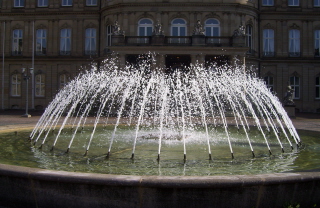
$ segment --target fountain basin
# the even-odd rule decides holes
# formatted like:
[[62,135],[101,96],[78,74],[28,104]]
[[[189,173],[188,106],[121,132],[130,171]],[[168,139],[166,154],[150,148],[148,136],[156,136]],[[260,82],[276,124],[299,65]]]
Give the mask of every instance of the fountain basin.
[[190,176],[168,176],[124,175],[89,173],[60,171],[0,164],[0,207],[123,207],[258,207],[282,207],[298,203],[302,207],[312,207],[316,204],[320,204],[320,170],[309,170],[305,172],[271,173],[267,174],[243,175]]
[[114,207],[235,207],[282,207],[288,204],[298,203],[303,207],[312,207],[316,204],[320,204],[320,175],[318,171],[312,172],[290,173],[279,173],[255,175],[211,176],[148,176],[114,175],[57,171],[0,164],[0,182],[2,186],[0,190],[0,205],[6,207]]

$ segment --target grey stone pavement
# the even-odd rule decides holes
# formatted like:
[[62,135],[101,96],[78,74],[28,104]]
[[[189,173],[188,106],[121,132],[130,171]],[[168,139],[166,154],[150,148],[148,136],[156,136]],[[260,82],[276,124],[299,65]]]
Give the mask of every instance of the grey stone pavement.
[[[26,113],[24,112],[26,111],[18,110],[0,110],[0,131],[4,131],[6,130],[13,131],[18,129],[33,128],[41,116],[43,112],[41,111],[29,111],[29,114],[33,115],[29,118],[21,116]],[[292,118],[292,121],[296,129],[300,129],[316,131],[320,133],[320,114],[318,113],[297,113],[295,118]]]

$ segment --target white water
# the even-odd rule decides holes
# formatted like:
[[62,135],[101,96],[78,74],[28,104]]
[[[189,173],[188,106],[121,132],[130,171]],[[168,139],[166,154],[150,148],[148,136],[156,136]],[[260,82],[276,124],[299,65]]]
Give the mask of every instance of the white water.
[[187,132],[197,131],[200,127],[204,129],[204,139],[208,147],[209,158],[211,159],[211,149],[214,139],[214,132],[209,132],[209,125],[215,127],[219,125],[223,127],[225,134],[224,140],[228,143],[231,155],[234,156],[232,144],[228,129],[231,124],[239,129],[243,129],[247,139],[248,146],[254,157],[254,149],[251,144],[255,138],[249,138],[250,125],[257,126],[264,140],[267,149],[271,155],[271,149],[265,132],[274,131],[275,138],[283,152],[283,146],[278,135],[282,133],[292,148],[292,142],[299,145],[300,139],[290,119],[276,96],[274,96],[261,80],[245,72],[243,68],[224,66],[220,68],[214,67],[207,69],[200,66],[192,66],[185,72],[177,71],[167,75],[160,69],[150,70],[151,66],[146,62],[141,64],[139,68],[128,66],[124,69],[119,70],[112,60],[106,60],[104,65],[99,69],[93,68],[78,76],[62,89],[48,107],[29,137],[35,144],[39,141],[44,144],[50,131],[59,130],[52,146],[52,150],[59,140],[60,133],[68,126],[72,126],[72,135],[67,150],[72,149],[72,143],[76,138],[78,129],[89,123],[87,119],[93,117],[93,129],[85,149],[85,155],[89,151],[91,143],[95,138],[94,134],[97,126],[101,124],[105,125],[113,124],[114,128],[111,138],[106,138],[105,143],[109,144],[108,155],[112,152],[112,144],[117,138],[117,128],[119,124],[135,125],[135,132],[132,136],[132,158],[134,157],[135,149],[141,128],[147,127],[155,130],[155,135],[159,138],[158,159],[160,159],[161,147],[166,131],[175,131],[183,143],[184,159],[187,153],[186,142]]

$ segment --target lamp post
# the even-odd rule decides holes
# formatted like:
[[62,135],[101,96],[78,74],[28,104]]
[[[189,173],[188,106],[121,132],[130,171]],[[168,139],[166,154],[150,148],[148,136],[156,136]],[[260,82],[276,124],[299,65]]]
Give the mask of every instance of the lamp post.
[[32,75],[33,73],[33,68],[22,68],[22,75],[24,80],[26,80],[26,112],[23,116],[22,114],[22,117],[26,117],[28,118],[32,116],[29,114],[28,113],[28,99],[29,101],[28,94],[28,81]]

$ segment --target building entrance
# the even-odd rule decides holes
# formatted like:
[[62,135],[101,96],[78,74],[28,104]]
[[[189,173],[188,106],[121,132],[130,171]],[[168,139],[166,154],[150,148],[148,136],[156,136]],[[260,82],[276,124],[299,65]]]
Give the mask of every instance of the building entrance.
[[182,71],[186,70],[186,67],[189,67],[191,63],[191,59],[190,55],[166,55],[166,61],[165,59],[166,67],[166,73],[171,73],[177,70],[182,70]]

